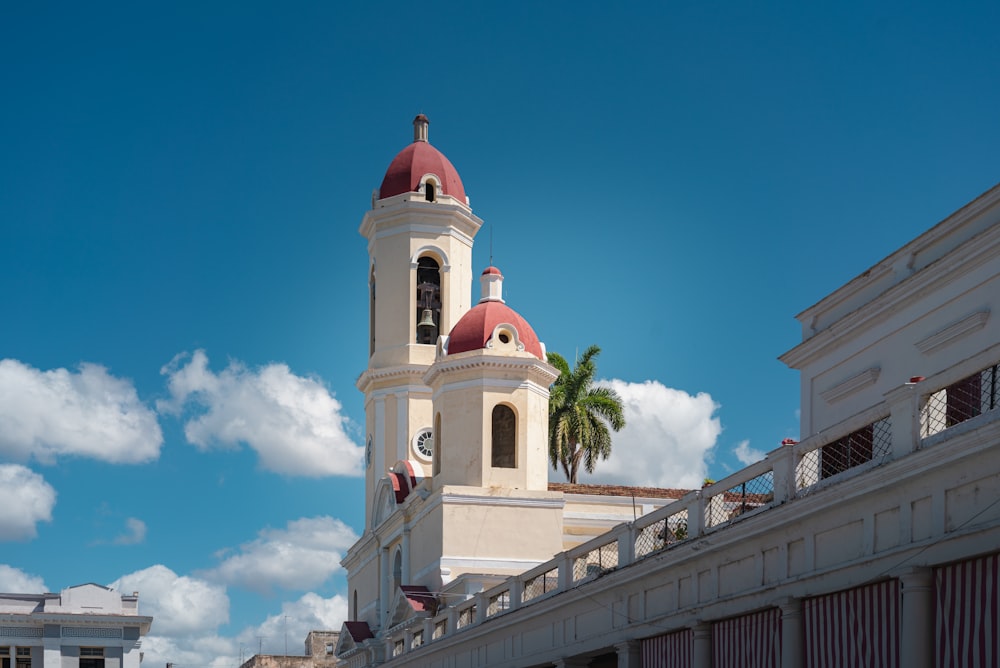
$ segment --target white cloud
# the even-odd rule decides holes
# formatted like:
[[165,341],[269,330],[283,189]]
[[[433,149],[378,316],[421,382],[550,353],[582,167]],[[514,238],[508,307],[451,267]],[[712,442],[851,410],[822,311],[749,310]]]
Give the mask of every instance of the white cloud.
[[84,456],[115,463],[140,463],[157,459],[163,438],[156,414],[140,401],[132,382],[109,375],[100,365],[83,363],[76,373],[61,368],[48,371],[40,371],[13,359],[0,360],[0,455],[24,462],[33,457],[42,463],[52,463],[60,456],[73,455]]
[[137,518],[130,517],[125,520],[126,528],[126,532],[115,538],[114,543],[120,545],[128,545],[141,543],[145,540],[147,529],[145,522]]
[[608,460],[598,462],[594,474],[580,473],[580,483],[608,483],[644,486],[697,489],[701,487],[707,470],[706,460],[722,429],[720,421],[714,414],[719,407],[708,393],[699,393],[693,396],[681,390],[666,387],[657,381],[635,383],[615,379],[598,383],[613,388],[621,397],[625,411],[626,425],[622,431],[612,434],[612,453]]
[[256,451],[264,468],[278,473],[317,477],[331,475],[361,475],[362,448],[354,444],[346,433],[347,419],[341,412],[341,405],[319,380],[293,375],[285,364],[270,364],[252,371],[235,361],[217,375],[208,368],[208,359],[204,351],[198,350],[190,357],[180,354],[160,371],[167,376],[171,400],[157,403],[160,412],[180,414],[187,405],[194,404],[204,411],[186,421],[185,434],[188,441],[204,450],[216,444],[233,448],[244,442]]
[[339,630],[347,618],[348,610],[347,599],[339,594],[327,599],[310,591],[296,601],[283,603],[280,614],[269,616],[258,626],[245,629],[237,637],[243,644],[252,646],[256,652],[258,638],[264,638],[263,653],[284,654],[287,638],[288,655],[303,654],[303,641],[312,629]]
[[56,492],[40,475],[23,466],[15,464],[0,464],[0,489],[3,495],[3,500],[0,504],[0,540],[23,540],[37,537],[37,523],[42,521],[49,522],[52,518],[52,512],[56,499]]
[[341,521],[327,516],[311,518],[304,518],[289,522],[286,529],[263,529],[256,540],[241,545],[238,552],[226,557],[218,567],[204,574],[209,578],[261,592],[268,592],[273,586],[297,591],[319,586],[340,569],[339,563],[343,554],[358,538],[353,530]]
[[108,586],[119,591],[128,592],[139,591],[140,614],[154,616],[155,633],[159,636],[177,637],[210,635],[220,625],[229,622],[229,600],[225,587],[192,577],[178,575],[164,565],[155,565],[148,568],[123,576]]
[[31,575],[17,568],[12,567],[8,565],[0,564],[0,592],[19,593],[46,593],[48,590],[42,578],[38,576]]
[[[162,666],[169,662],[181,667],[192,667],[229,668],[239,665],[237,641],[233,638],[220,636],[213,632],[202,635],[186,635],[175,637],[164,636],[158,633],[159,624],[158,619],[154,619],[152,632],[142,640],[143,665]],[[247,651],[246,658],[256,652]]]
[[766,453],[762,451],[749,447],[749,440],[744,440],[739,442],[733,450],[734,454],[739,461],[746,466],[765,459]]

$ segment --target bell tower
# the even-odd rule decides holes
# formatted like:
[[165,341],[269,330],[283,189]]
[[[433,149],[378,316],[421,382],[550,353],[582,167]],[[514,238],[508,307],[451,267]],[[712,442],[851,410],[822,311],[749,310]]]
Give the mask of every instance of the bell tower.
[[411,461],[418,475],[431,476],[433,455],[432,391],[423,383],[423,376],[434,361],[438,335],[449,331],[470,308],[472,280],[472,245],[482,221],[473,214],[460,177],[451,162],[428,142],[429,119],[421,113],[413,120],[413,142],[398,153],[389,166],[379,189],[372,196],[372,208],[365,215],[358,231],[368,240],[369,266],[369,363],[356,384],[365,395],[366,429],[366,527],[370,529],[377,482],[399,461]]

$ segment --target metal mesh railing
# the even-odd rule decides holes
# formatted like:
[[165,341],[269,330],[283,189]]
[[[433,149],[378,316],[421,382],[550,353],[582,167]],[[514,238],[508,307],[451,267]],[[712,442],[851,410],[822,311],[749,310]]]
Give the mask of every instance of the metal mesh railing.
[[925,438],[996,408],[1000,405],[1000,366],[992,365],[928,396],[921,409],[921,436]]
[[461,629],[471,625],[476,621],[476,607],[474,604],[459,611],[456,625],[458,629]]
[[506,590],[493,595],[489,599],[486,614],[487,618],[492,617],[510,608],[510,594],[509,590]]
[[872,461],[881,461],[890,454],[892,442],[891,421],[887,416],[815,450],[806,453],[796,467],[796,488],[800,490],[808,488],[822,480],[839,474]]
[[716,526],[727,522],[743,514],[758,508],[769,505],[773,500],[774,494],[773,471],[769,470],[751,479],[736,485],[721,493],[716,494],[710,497],[706,505],[706,526]]
[[539,597],[558,588],[558,568],[554,568],[550,570],[535,576],[525,581],[523,591],[522,600],[526,602]]
[[392,655],[394,657],[402,655],[404,651],[404,640],[400,639],[394,641]]
[[616,540],[592,550],[584,555],[573,560],[573,583],[601,574],[618,566],[618,544]]
[[447,623],[447,619],[443,619],[435,623],[432,635],[432,639],[438,639],[444,637],[447,633],[448,627]]
[[635,545],[635,558],[640,559],[652,553],[684,540],[688,537],[688,521],[687,508],[645,527],[637,535]]
[[418,630],[413,633],[412,639],[411,648],[418,648],[424,644],[423,639],[423,630]]

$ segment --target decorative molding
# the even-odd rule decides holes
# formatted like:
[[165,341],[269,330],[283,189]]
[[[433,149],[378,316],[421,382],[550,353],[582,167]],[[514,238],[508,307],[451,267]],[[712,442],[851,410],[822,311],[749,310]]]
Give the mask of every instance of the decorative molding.
[[6,626],[0,626],[0,637],[43,638],[43,629],[40,627],[28,627]]
[[104,638],[119,639],[123,637],[122,628],[90,627],[62,626],[62,637]]
[[985,327],[990,315],[990,311],[987,309],[973,313],[932,335],[914,344],[917,349],[924,355],[930,355],[947,346],[959,339]]
[[840,401],[848,396],[876,383],[881,371],[880,367],[873,367],[851,377],[820,393],[821,397],[830,404]]
[[442,494],[441,502],[445,504],[458,504],[467,505],[517,507],[532,508],[563,508],[565,504],[564,499],[535,498],[486,496],[458,494]]

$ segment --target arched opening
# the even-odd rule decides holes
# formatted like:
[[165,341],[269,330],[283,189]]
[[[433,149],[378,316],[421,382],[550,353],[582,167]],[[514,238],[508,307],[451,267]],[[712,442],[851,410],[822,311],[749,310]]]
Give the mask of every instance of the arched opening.
[[433,440],[432,469],[433,475],[438,475],[441,471],[442,450],[441,443],[442,438],[441,423],[442,422],[440,412],[435,417],[434,426],[432,431],[433,435]]
[[436,184],[432,181],[428,180],[425,184],[425,197],[426,201],[431,202],[436,201]]
[[494,407],[492,414],[492,466],[498,468],[516,468],[516,417],[513,410],[507,405],[500,404]]
[[358,594],[356,588],[353,592],[352,603],[352,612],[348,619],[352,620],[358,620]]
[[430,257],[425,256],[419,258],[417,264],[417,277],[416,302],[415,306],[417,323],[416,332],[416,342],[420,344],[434,344],[438,337],[440,321],[441,301],[441,280],[440,267],[437,261]]
[[402,557],[401,550],[397,548],[393,559],[392,580],[390,591],[390,598],[402,583]]

